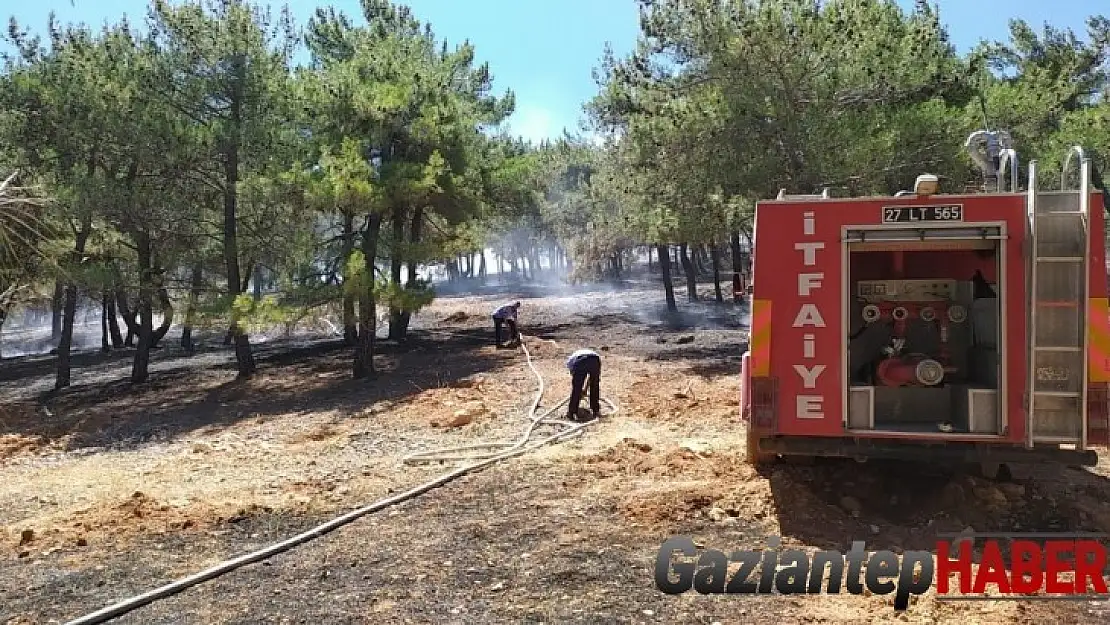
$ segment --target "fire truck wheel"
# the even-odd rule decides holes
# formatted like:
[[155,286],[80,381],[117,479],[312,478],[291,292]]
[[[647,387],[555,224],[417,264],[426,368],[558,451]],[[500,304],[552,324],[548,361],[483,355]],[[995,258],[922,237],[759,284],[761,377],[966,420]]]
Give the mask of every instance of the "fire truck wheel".
[[764,465],[772,463],[777,459],[777,455],[772,453],[762,452],[758,451],[758,436],[749,428],[746,433],[746,462],[752,465]]

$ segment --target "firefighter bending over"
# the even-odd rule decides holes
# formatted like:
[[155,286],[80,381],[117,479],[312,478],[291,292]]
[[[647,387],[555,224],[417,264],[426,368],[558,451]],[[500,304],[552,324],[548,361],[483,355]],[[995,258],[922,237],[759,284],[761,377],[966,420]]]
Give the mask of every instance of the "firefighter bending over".
[[501,348],[509,345],[503,344],[502,337],[502,327],[508,325],[509,334],[507,343],[510,344],[519,341],[520,337],[517,327],[517,317],[520,304],[519,301],[514,303],[505,305],[500,307],[493,313],[492,318],[494,323],[496,347]]
[[568,406],[568,420],[579,421],[578,408],[588,380],[589,383],[589,397],[591,413],[591,418],[582,420],[591,420],[600,416],[600,386],[601,358],[596,352],[588,349],[579,349],[572,354],[567,361],[567,365],[572,377],[572,388]]

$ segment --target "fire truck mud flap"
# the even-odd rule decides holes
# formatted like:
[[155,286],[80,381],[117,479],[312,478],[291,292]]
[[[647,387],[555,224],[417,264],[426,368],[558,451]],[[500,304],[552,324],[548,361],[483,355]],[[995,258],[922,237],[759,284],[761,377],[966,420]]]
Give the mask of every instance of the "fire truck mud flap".
[[937,445],[896,443],[850,439],[834,439],[811,437],[772,437],[760,439],[758,448],[761,452],[785,456],[837,457],[858,459],[883,459],[930,463],[936,462],[955,463],[1029,463],[1044,462],[1082,466],[1095,466],[1099,460],[1096,450],[1079,450],[1063,448],[1056,446],[1036,446],[1031,449],[1020,446],[950,442]]

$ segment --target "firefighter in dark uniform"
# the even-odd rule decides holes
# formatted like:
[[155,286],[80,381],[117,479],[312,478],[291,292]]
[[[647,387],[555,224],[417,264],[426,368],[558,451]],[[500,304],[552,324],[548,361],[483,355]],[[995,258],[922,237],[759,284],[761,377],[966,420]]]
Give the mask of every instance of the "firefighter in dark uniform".
[[601,358],[596,352],[588,349],[581,349],[574,352],[569,358],[566,363],[572,377],[572,386],[567,415],[569,420],[579,421],[578,410],[587,381],[589,385],[589,399],[592,419],[600,416],[600,386]]

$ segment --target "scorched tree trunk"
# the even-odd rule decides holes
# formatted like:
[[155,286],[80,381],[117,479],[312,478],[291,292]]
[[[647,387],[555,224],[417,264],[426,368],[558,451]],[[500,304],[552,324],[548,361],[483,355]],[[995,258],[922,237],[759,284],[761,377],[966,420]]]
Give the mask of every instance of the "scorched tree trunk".
[[723,303],[724,300],[721,286],[720,273],[720,254],[716,245],[710,246],[710,254],[714,284],[715,295],[717,303]]
[[[71,350],[78,292],[77,284],[70,278],[65,283],[63,294],[64,301],[61,334],[57,349],[57,367],[55,385],[55,391],[67,387],[71,384]],[[74,251],[72,255],[74,269],[81,260],[91,228],[91,219],[86,218],[76,236]]]
[[153,297],[152,254],[150,236],[145,232],[137,232],[135,238],[139,275],[139,299],[138,306],[139,328],[137,346],[132,368],[131,379],[132,384],[140,384],[146,382],[149,377],[149,365],[153,334]]
[[658,245],[657,249],[660,262],[660,267],[665,293],[667,309],[672,312],[677,312],[677,306],[673,287],[670,255],[666,245]]
[[680,256],[686,279],[688,300],[692,302],[698,300],[697,287],[697,277],[692,263],[688,253],[688,247],[686,243],[680,244]]

